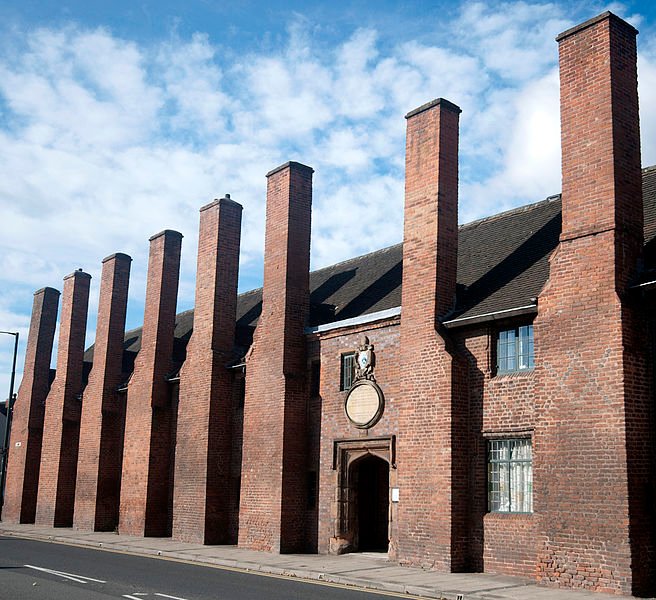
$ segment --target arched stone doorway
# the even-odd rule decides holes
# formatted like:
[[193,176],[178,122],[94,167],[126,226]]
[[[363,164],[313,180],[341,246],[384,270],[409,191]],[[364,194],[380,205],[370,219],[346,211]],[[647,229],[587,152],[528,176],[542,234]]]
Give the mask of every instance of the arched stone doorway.
[[389,464],[384,460],[374,455],[369,455],[360,459],[351,465],[352,472],[350,476],[354,507],[353,515],[354,519],[354,551],[374,551],[387,552],[389,543]]
[[334,533],[330,540],[329,552],[333,554],[362,551],[387,551],[390,542],[391,520],[394,511],[390,509],[390,484],[395,485],[395,436],[352,440],[336,440],[334,444],[333,467],[336,476],[335,481],[337,487],[332,512],[334,516]]

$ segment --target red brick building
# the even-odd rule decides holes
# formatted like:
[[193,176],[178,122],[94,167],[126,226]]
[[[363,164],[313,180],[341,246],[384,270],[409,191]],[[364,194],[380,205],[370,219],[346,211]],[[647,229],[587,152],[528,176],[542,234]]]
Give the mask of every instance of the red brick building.
[[636,68],[636,29],[607,12],[560,35],[562,151],[562,195],[458,227],[458,107],[445,99],[434,100],[407,114],[404,243],[310,273],[309,262],[313,169],[292,161],[268,173],[264,282],[262,289],[237,295],[241,206],[227,197],[201,208],[195,310],[175,315],[182,235],[168,230],[151,238],[144,327],[124,333],[130,258],[119,253],[104,260],[95,346],[83,354],[89,278],[79,271],[65,279],[57,374],[51,386],[49,366],[59,294],[48,288],[36,293],[23,383],[16,403],[4,517],[9,521],[31,522],[216,544],[225,543],[266,551],[336,553],[369,550],[386,551],[397,562],[448,571],[481,571],[534,577],[549,585],[636,594],[655,593],[655,555],[654,290],[656,283],[656,167],[641,167]]

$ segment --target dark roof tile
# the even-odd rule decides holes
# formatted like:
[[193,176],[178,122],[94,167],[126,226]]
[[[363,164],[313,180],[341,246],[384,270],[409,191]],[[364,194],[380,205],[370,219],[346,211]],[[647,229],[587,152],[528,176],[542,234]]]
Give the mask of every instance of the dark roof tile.
[[[550,253],[556,248],[561,228],[561,196],[554,196],[539,202],[459,226],[458,284],[456,308],[451,318],[474,317],[531,304],[533,298],[537,297],[548,278]],[[402,243],[314,271],[310,275],[311,302],[310,325],[319,325],[369,314],[401,305]],[[242,356],[252,342],[252,336],[261,311],[261,288],[238,295],[235,357]],[[643,186],[645,225],[646,267],[656,266],[656,166],[643,169]],[[185,359],[185,349],[193,327],[193,309],[178,314],[175,332],[174,362],[178,368]],[[141,328],[126,332],[124,366],[126,376],[132,370],[135,356],[139,349]],[[85,360],[92,360],[93,350],[92,346],[85,355]]]

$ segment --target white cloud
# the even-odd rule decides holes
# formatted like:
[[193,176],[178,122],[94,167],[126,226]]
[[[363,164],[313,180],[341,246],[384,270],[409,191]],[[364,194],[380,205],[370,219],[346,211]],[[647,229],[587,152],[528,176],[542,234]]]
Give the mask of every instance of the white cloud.
[[378,56],[376,32],[362,29],[355,32],[351,38],[339,48],[336,54],[336,77],[332,92],[340,115],[350,119],[370,119],[385,107],[385,98],[381,95],[375,75],[376,60]]
[[656,105],[656,44],[652,53],[648,50],[644,53],[639,54],[638,63],[639,87],[639,100],[641,108],[641,115],[642,159],[643,165],[647,166],[656,164],[656,113],[653,109]]
[[175,38],[162,46],[157,56],[155,64],[162,80],[166,99],[173,104],[171,124],[174,129],[193,133],[194,137],[203,137],[209,134],[221,133],[227,129],[229,111],[233,107],[230,98],[222,88],[223,73],[216,63],[216,50],[211,44],[207,35],[196,33],[189,42]]
[[[101,258],[118,250],[133,256],[129,321],[132,327],[141,321],[149,236],[167,227],[184,233],[179,307],[193,305],[198,207],[227,192],[244,205],[241,266],[242,280],[250,288],[261,279],[266,171],[287,160],[299,160],[315,168],[312,261],[316,268],[402,240],[405,113],[439,95],[461,105],[461,216],[466,221],[559,191],[558,101],[555,34],[572,24],[563,5],[516,2],[495,5],[467,4],[447,28],[449,35],[432,43],[399,38],[392,44],[371,26],[357,29],[328,48],[318,26],[296,14],[282,43],[272,42],[238,55],[203,33],[146,43],[123,39],[106,29],[87,29],[75,25],[14,32],[0,49],[0,228],[0,329],[18,327],[26,331],[33,290],[48,285],[61,289],[61,278],[79,266],[93,274],[89,340],[92,336]],[[653,51],[642,54],[640,68],[644,161],[656,162],[656,121],[647,110],[656,103],[656,62]],[[0,348],[0,397],[5,383],[6,352]]]
[[464,182],[461,195],[469,197],[470,201],[461,203],[461,215],[466,222],[486,214],[492,214],[522,204],[533,202],[560,191],[560,137],[558,71],[554,69],[543,77],[531,82],[515,93],[509,103],[503,105],[505,115],[510,113],[515,116],[508,124],[507,132],[500,150],[498,171],[480,182]]
[[116,149],[137,142],[156,125],[155,117],[160,105],[159,91],[146,84],[139,51],[133,43],[113,38],[108,32],[97,30],[89,32],[70,28],[59,31],[38,30],[26,36],[26,52],[12,64],[0,64],[0,91],[12,112],[29,123],[22,134],[34,135],[46,146],[54,146],[77,152],[94,148]]
[[568,26],[569,21],[563,17],[563,7],[552,3],[538,4],[523,2],[514,2],[502,4],[494,4],[474,3],[465,5],[461,16],[456,25],[460,43],[475,46],[477,53],[491,74],[501,77],[509,81],[523,81],[538,76],[553,63],[556,51],[554,37]]

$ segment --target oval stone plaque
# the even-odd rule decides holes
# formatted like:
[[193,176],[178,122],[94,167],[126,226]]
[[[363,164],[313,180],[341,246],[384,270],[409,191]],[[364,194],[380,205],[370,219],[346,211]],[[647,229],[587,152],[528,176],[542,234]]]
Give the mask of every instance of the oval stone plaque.
[[345,401],[345,412],[348,419],[358,428],[368,428],[372,426],[381,418],[384,407],[384,402],[382,392],[375,383],[368,380],[364,380],[357,383],[351,388]]

